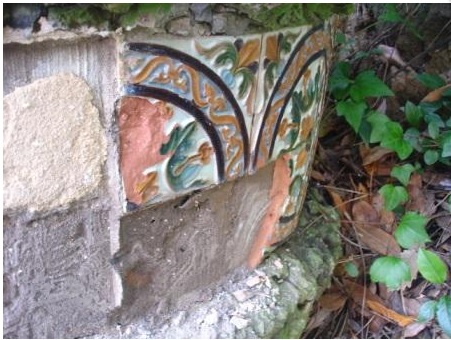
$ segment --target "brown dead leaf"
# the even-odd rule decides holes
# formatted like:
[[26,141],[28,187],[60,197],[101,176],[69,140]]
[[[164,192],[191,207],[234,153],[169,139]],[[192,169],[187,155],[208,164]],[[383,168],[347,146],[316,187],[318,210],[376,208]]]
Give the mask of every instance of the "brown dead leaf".
[[362,286],[349,280],[343,280],[347,291],[350,295],[351,299],[356,303],[360,305],[363,304],[374,312],[396,323],[401,327],[405,327],[415,321],[413,317],[402,315],[386,307],[381,299],[375,295],[370,292]]
[[428,217],[434,214],[436,209],[434,201],[434,194],[425,195],[425,191],[422,186],[422,179],[420,174],[412,174],[411,178],[407,187],[407,192],[408,190],[410,200],[406,205],[406,209],[412,211],[416,211]]
[[394,237],[378,227],[379,217],[375,208],[365,201],[359,201],[353,205],[352,212],[355,229],[360,241],[377,253],[385,255],[394,254],[398,254],[401,250]]
[[404,332],[404,337],[407,338],[413,338],[415,337],[429,325],[426,323],[424,323],[414,322],[405,327]]
[[345,304],[347,299],[345,295],[344,295],[340,292],[330,292],[332,293],[327,293],[321,296],[320,300],[319,298],[319,303],[321,307],[328,311],[335,311],[340,309],[343,308],[344,304]]
[[330,317],[331,313],[331,312],[325,309],[321,308],[315,313],[312,316],[309,320],[309,322],[305,329],[304,334],[308,333],[312,330],[319,327],[324,324],[325,321]]
[[440,100],[442,96],[442,93],[448,89],[449,88],[451,88],[451,84],[444,86],[434,90],[430,92],[427,96],[422,99],[422,102],[432,102]]
[[373,207],[375,208],[378,213],[380,217],[380,225],[383,229],[385,231],[391,234],[393,233],[396,219],[394,212],[385,210],[384,208],[382,195],[378,194],[375,194],[372,198],[371,202]]
[[409,265],[411,274],[412,281],[408,282],[409,283],[405,284],[406,287],[410,287],[413,280],[417,278],[418,273],[417,256],[417,251],[412,249],[410,250],[404,250],[399,256],[401,259]]
[[393,153],[393,151],[382,147],[376,146],[378,147],[371,148],[367,154],[363,157],[362,158],[362,165],[368,165],[382,160],[382,158],[389,154]]
[[334,204],[334,206],[339,212],[341,216],[345,216],[344,215],[346,212],[346,205],[339,194],[333,190],[329,188],[326,188],[332,199]]

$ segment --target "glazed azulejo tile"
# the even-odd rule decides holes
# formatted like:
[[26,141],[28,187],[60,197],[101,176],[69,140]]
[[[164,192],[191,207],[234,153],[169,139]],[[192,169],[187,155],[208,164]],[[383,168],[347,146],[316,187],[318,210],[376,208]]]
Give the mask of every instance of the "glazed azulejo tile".
[[151,39],[145,42],[130,42],[125,44],[121,56],[123,75],[122,97],[118,109],[120,144],[120,167],[129,208],[157,203],[192,191],[228,181],[253,172],[284,155],[290,170],[290,187],[281,221],[289,221],[291,216],[298,212],[312,156],[309,150],[314,147],[319,118],[321,113],[331,46],[330,28],[327,23],[316,27],[291,28],[269,33],[239,37],[216,37],[181,39]]

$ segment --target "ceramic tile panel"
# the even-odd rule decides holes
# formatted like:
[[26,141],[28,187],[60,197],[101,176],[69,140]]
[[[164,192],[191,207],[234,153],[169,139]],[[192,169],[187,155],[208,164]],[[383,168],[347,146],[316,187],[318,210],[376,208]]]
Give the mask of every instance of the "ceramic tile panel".
[[305,130],[312,128],[321,85],[324,79],[326,64],[324,43],[330,36],[322,26],[287,29],[271,33],[241,37],[220,37],[177,39],[153,39],[147,42],[132,42],[125,44],[121,55],[122,67],[123,96],[119,105],[120,152],[122,174],[126,197],[130,208],[162,201],[188,192],[224,182],[251,173],[285,153],[289,153],[300,148]]
[[[290,144],[292,149],[300,135],[301,129],[301,120],[310,115],[313,111],[305,111],[307,107],[312,107],[305,101],[314,100],[315,96],[321,95],[319,84],[326,74],[327,70],[327,59],[331,46],[329,26],[320,25],[309,29],[301,28],[299,32],[299,37],[295,40],[291,40],[296,31],[290,30],[265,34],[263,40],[263,48],[266,52],[265,60],[268,66],[263,71],[264,75],[260,78],[268,92],[263,101],[262,111],[255,115],[253,130],[253,145],[255,145],[253,152],[252,167],[257,169],[278,158],[280,154],[289,151],[280,145],[280,137],[286,136],[285,144]],[[269,58],[278,59],[269,53],[271,45],[277,46],[281,52],[280,65],[268,62]],[[299,113],[293,116],[291,108],[293,104],[293,96],[298,98],[294,100],[295,105],[302,105],[298,108]],[[324,67],[314,67],[319,62]]]

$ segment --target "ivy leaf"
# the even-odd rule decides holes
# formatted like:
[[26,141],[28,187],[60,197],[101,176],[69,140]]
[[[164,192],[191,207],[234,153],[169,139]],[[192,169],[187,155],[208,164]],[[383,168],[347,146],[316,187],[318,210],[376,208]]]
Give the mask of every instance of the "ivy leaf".
[[358,102],[362,101],[368,97],[393,96],[394,94],[388,86],[380,79],[376,75],[374,71],[364,71],[357,75],[352,86],[351,85],[350,92],[351,98]]
[[434,121],[431,121],[428,125],[428,132],[429,136],[433,139],[436,139],[439,135],[440,132],[438,123]]
[[383,15],[379,16],[379,20],[386,22],[395,23],[399,23],[403,22],[403,19],[399,13],[396,7],[396,4],[390,3],[392,4],[385,4],[384,6],[384,10]]
[[442,296],[439,300],[437,304],[436,314],[438,323],[442,329],[448,337],[451,337],[451,297],[449,296]]
[[401,166],[395,166],[391,171],[390,175],[395,178],[399,180],[404,186],[407,186],[411,175],[415,170],[414,166],[412,164],[408,163]]
[[437,255],[430,251],[426,250],[420,248],[418,254],[417,261],[418,269],[422,276],[431,283],[440,284],[444,283],[448,274],[446,265]]
[[408,198],[408,194],[405,188],[401,186],[394,186],[391,184],[386,184],[380,188],[378,192],[383,197],[384,201],[384,208],[387,210],[392,211],[401,204],[407,202]]
[[347,94],[348,88],[352,82],[349,78],[350,68],[350,64],[346,62],[338,62],[334,68],[329,79],[329,91],[331,92],[335,99],[339,100],[343,99]]
[[385,123],[389,122],[391,121],[389,117],[382,113],[377,111],[371,111],[367,117],[367,121],[371,124],[372,128],[370,138],[370,143],[376,143],[381,141],[386,131]]
[[395,290],[400,288],[402,284],[411,281],[411,276],[410,269],[409,265],[400,259],[396,257],[392,256],[384,256],[375,260],[370,269],[370,277],[373,282],[380,282],[385,284],[389,290]]
[[387,122],[385,124],[386,130],[384,134],[383,133],[383,138],[381,142],[381,146],[389,149],[395,151],[400,159],[403,160],[407,158],[413,152],[413,148],[408,141],[404,140],[403,130],[400,124],[396,122]]
[[417,320],[419,321],[417,322],[423,323],[427,322],[433,319],[436,311],[437,302],[432,300],[426,302],[420,307]]
[[409,101],[407,101],[405,105],[404,109],[406,116],[406,118],[410,125],[416,128],[419,128],[423,118],[423,112],[420,106],[416,106],[416,105]]
[[357,103],[351,100],[347,100],[345,101],[340,101],[337,105],[337,114],[340,116],[344,116],[347,122],[349,123],[356,133],[358,132],[362,119],[366,109],[367,109],[367,105],[363,102]]
[[427,165],[431,165],[437,162],[439,158],[439,152],[436,150],[427,150],[424,154],[423,156],[424,160]]
[[406,140],[413,148],[419,152],[422,152],[423,150],[422,146],[420,142],[420,134],[419,130],[413,127],[408,129],[407,129],[405,133],[404,134],[404,140]]
[[415,77],[426,87],[432,89],[436,89],[442,87],[446,85],[446,83],[442,78],[437,75],[436,75],[425,73],[421,74],[419,74]]
[[407,212],[401,219],[398,226],[395,231],[394,236],[397,241],[403,248],[410,249],[416,246],[423,246],[426,242],[431,241],[426,231],[425,227],[427,223],[427,219],[422,215],[415,212]]

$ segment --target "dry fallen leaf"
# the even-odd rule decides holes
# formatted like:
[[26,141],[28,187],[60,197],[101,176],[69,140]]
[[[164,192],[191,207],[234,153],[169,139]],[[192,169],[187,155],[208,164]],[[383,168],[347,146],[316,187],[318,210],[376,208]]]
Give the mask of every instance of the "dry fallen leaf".
[[338,310],[342,308],[346,302],[347,298],[340,292],[330,292],[332,293],[327,293],[321,296],[320,300],[319,298],[319,303],[321,307],[328,311],[334,311]]
[[334,204],[334,206],[339,212],[341,216],[345,216],[344,215],[346,212],[346,203],[344,203],[341,197],[338,193],[333,190],[329,188],[326,188],[332,199]]
[[359,305],[363,305],[363,304],[374,312],[398,324],[399,326],[404,327],[414,322],[415,318],[408,316],[402,315],[386,307],[381,299],[375,295],[370,292],[362,286],[358,284],[348,280],[343,280],[345,284],[345,287],[353,301]]
[[371,148],[362,159],[362,165],[368,165],[376,162],[381,160],[384,157],[389,154],[393,154],[393,151],[382,147],[376,146],[378,147]]
[[434,196],[431,192],[429,195],[425,195],[425,191],[422,186],[422,180],[421,175],[417,174],[413,174],[408,184],[407,189],[409,196],[409,201],[406,205],[406,209],[410,211],[416,211],[428,217],[434,214],[436,209],[434,201]]
[[389,62],[395,63],[398,66],[402,67],[406,66],[406,62],[404,61],[403,60],[399,53],[399,52],[396,47],[391,47],[383,44],[379,44],[377,48],[383,53],[379,56]]
[[451,84],[444,86],[434,90],[430,92],[427,96],[422,99],[423,102],[434,102],[440,100],[444,91],[450,88],[451,88]]
[[383,229],[385,231],[389,233],[390,235],[394,231],[394,227],[396,219],[394,212],[384,209],[384,202],[382,196],[379,194],[375,194],[372,198],[371,203],[378,213],[380,217],[380,225]]
[[427,323],[423,323],[415,322],[405,327],[404,332],[404,337],[407,338],[412,338],[417,336],[421,331],[425,329],[428,324]]
[[376,210],[368,203],[363,201],[359,201],[353,205],[352,212],[354,222],[355,221],[354,225],[360,242],[364,244],[374,251],[383,255],[398,254],[401,250],[398,244],[392,235],[389,234],[378,227],[379,217]]

